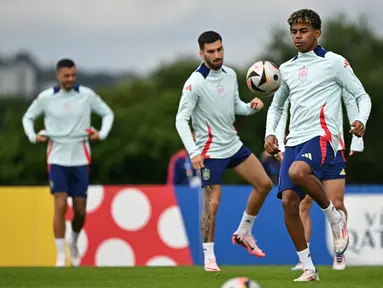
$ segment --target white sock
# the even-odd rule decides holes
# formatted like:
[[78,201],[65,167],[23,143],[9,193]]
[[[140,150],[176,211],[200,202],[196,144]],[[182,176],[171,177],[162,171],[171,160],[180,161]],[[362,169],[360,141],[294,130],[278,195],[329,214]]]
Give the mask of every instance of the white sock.
[[64,254],[65,256],[65,239],[55,239],[56,246],[57,252],[57,254]]
[[80,233],[79,233],[72,231],[72,235],[70,236],[72,236],[72,240],[71,244],[73,245],[77,245],[78,240],[79,236]]
[[252,216],[247,214],[246,211],[243,214],[243,216],[239,225],[238,230],[241,234],[245,234],[246,235],[251,233],[254,222],[256,218],[256,216]]
[[306,250],[301,251],[297,251],[298,256],[300,260],[300,263],[302,263],[304,271],[305,270],[309,270],[316,271],[315,267],[312,261],[311,254],[309,248],[304,249]]
[[[308,241],[307,244],[308,249],[310,245]],[[300,262],[300,261],[299,259],[299,263],[303,264]]]
[[203,243],[203,249],[204,255],[205,260],[210,259],[211,259],[215,258],[214,249],[214,242],[210,242],[206,243]]
[[325,209],[322,209],[326,215],[328,220],[330,224],[338,224],[341,220],[341,215],[338,210],[334,207],[332,202],[330,202],[330,206]]

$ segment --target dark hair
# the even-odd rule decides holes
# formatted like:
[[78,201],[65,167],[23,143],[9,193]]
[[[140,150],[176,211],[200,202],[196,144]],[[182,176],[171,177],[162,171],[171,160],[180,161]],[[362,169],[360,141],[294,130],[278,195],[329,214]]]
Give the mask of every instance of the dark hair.
[[56,70],[58,70],[62,68],[70,68],[75,67],[75,64],[73,60],[69,59],[62,59],[58,61],[56,65]]
[[222,38],[217,32],[213,31],[206,31],[199,36],[198,41],[199,47],[202,51],[204,49],[204,45],[206,44],[213,43],[219,40],[220,41],[222,41]]
[[290,27],[294,24],[299,23],[303,23],[310,24],[315,29],[321,29],[321,19],[319,15],[314,11],[309,9],[301,9],[291,14],[287,21],[290,26]]

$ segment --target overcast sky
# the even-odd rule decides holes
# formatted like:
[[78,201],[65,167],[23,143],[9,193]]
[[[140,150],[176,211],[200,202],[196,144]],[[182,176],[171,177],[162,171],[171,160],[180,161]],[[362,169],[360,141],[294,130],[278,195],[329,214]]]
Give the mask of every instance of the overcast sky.
[[111,71],[134,70],[146,72],[163,63],[185,54],[198,55],[198,48],[196,40],[201,32],[212,29],[220,33],[224,39],[226,63],[242,65],[252,62],[268,40],[268,35],[274,26],[287,27],[286,19],[293,11],[303,8],[309,8],[318,12],[323,20],[340,12],[345,13],[355,20],[360,13],[367,15],[371,26],[377,30],[383,21],[379,19],[383,10],[383,1],[375,0],[271,0],[265,1],[243,0],[68,0],[0,0],[0,54],[10,55],[22,49],[30,51],[42,65],[54,65],[57,59],[63,57],[73,57],[80,67],[89,70],[106,70]]

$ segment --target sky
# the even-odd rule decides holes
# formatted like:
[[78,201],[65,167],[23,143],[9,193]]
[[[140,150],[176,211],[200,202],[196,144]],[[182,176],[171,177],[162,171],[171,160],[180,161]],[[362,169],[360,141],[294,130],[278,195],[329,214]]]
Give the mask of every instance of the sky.
[[367,16],[369,24],[377,32],[383,21],[379,20],[383,5],[383,1],[373,0],[274,0],[264,1],[242,0],[71,0],[0,0],[0,55],[10,56],[21,50],[30,52],[41,65],[49,67],[62,57],[69,57],[75,60],[78,67],[91,72],[100,71],[111,72],[134,71],[146,74],[160,65],[188,55],[198,57],[197,37],[206,30],[214,30],[222,34],[225,51],[225,63],[241,66],[257,61],[257,56],[263,50],[270,39],[269,35],[274,27],[288,28],[286,20],[293,11],[304,8],[312,9],[321,15],[323,21],[342,12],[355,21],[361,13]]

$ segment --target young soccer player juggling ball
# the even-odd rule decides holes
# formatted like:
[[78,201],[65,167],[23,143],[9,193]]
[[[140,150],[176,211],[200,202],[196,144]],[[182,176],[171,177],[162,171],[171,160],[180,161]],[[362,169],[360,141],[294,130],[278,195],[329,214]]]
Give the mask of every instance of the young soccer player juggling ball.
[[280,179],[278,197],[282,199],[286,227],[291,237],[304,270],[303,274],[294,281],[312,281],[319,280],[318,274],[313,262],[305,237],[304,230],[299,213],[300,202],[307,194],[319,205],[326,215],[332,230],[335,254],[342,255],[348,247],[349,240],[345,212],[337,210],[329,199],[320,179],[323,172],[336,155],[340,139],[339,120],[338,116],[342,90],[345,89],[355,98],[359,108],[358,115],[352,125],[351,133],[359,137],[363,136],[371,108],[371,102],[361,83],[354,73],[346,59],[340,55],[326,50],[317,43],[321,33],[321,20],[319,15],[312,10],[304,9],[295,12],[289,17],[288,22],[292,39],[298,53],[294,58],[284,63],[280,67],[282,78],[281,86],[274,96],[273,101],[268,111],[266,126],[265,148],[268,153],[275,154],[279,151],[275,130],[283,111],[285,102],[289,97],[290,105],[290,128],[280,172]]

